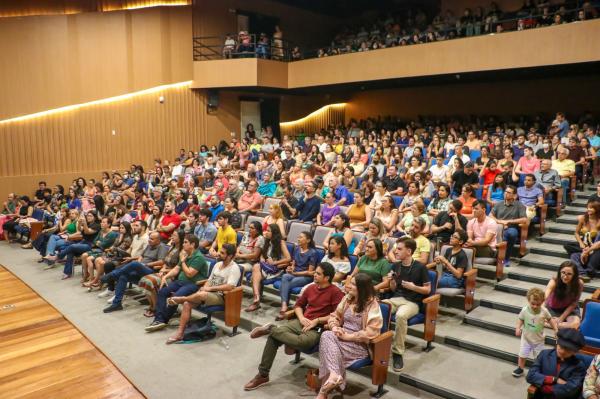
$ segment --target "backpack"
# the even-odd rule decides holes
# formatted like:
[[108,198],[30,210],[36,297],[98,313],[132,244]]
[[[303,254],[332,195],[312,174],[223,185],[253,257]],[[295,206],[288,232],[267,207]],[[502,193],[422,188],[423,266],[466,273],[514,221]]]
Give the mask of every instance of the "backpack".
[[215,337],[217,332],[217,326],[206,317],[200,318],[202,319],[192,321],[188,324],[184,332],[182,342],[192,342],[205,341],[211,339]]

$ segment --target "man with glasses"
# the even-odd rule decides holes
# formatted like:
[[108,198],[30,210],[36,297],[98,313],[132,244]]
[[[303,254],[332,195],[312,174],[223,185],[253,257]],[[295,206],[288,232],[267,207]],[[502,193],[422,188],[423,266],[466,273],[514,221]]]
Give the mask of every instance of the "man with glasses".
[[514,251],[514,246],[519,239],[520,231],[519,225],[527,222],[526,209],[522,202],[516,201],[517,191],[515,187],[511,185],[506,188],[504,201],[496,203],[491,212],[491,218],[499,224],[504,225],[503,239],[507,242],[506,257],[503,265],[508,266]]
[[294,349],[302,351],[309,350],[319,343],[322,330],[321,326],[327,323],[330,315],[337,307],[344,295],[337,286],[331,284],[335,274],[335,268],[329,263],[325,262],[318,265],[314,273],[314,284],[309,284],[295,303],[294,311],[296,318],[291,319],[284,323],[276,326],[272,323],[253,329],[249,337],[253,339],[268,335],[267,341],[263,351],[261,362],[258,368],[258,374],[243,387],[247,391],[254,390],[269,382],[269,374],[278,350],[281,345],[285,345]]
[[568,159],[569,153],[569,149],[563,148],[558,151],[558,159],[552,160],[552,169],[556,170],[561,180],[561,185],[563,188],[563,203],[566,204],[568,203],[570,188],[570,179],[575,173],[576,168],[574,160]]
[[261,195],[257,192],[258,184],[256,180],[252,180],[248,182],[247,189],[238,200],[238,212],[248,212],[254,214],[261,209],[263,199]]

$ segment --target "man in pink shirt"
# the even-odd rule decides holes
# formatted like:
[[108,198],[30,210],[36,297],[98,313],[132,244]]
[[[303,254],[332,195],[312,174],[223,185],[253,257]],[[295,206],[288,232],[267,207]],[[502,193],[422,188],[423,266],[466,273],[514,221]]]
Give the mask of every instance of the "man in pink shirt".
[[247,191],[244,192],[238,201],[238,208],[239,212],[244,212],[255,213],[260,210],[263,200],[261,195],[257,192],[258,184],[255,180],[250,180],[247,186]]
[[473,210],[474,218],[468,222],[467,227],[468,240],[465,244],[466,247],[470,247],[474,249],[477,257],[495,257],[497,226],[496,222],[485,214],[486,206],[484,201],[476,200],[473,204]]
[[[531,147],[525,147],[524,152],[524,156],[520,158],[515,169],[515,175],[525,175],[534,173],[540,169],[540,160],[535,157],[533,151]],[[517,179],[513,176],[514,180]]]

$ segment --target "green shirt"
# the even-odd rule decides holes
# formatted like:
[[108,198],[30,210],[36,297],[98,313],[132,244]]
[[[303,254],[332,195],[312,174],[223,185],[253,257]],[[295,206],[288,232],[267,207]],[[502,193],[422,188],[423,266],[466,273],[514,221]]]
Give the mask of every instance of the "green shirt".
[[66,226],[65,230],[67,234],[73,234],[77,231],[77,227],[76,222],[71,222]]
[[377,260],[373,260],[366,256],[362,256],[358,262],[357,267],[359,272],[365,273],[371,277],[374,285],[376,285],[382,282],[384,276],[388,274],[391,269],[391,267],[386,258],[382,258]]
[[[209,266],[206,260],[200,251],[201,250],[195,250],[192,254],[187,257],[185,262],[188,267],[199,271],[197,274],[191,278],[186,276],[182,268],[178,276],[178,280],[180,281],[196,283],[197,282],[208,278],[209,274]],[[178,266],[182,267],[180,261]]]
[[115,231],[110,231],[105,235],[100,231],[96,237],[94,241],[95,246],[104,250],[108,248],[113,245],[119,234]]

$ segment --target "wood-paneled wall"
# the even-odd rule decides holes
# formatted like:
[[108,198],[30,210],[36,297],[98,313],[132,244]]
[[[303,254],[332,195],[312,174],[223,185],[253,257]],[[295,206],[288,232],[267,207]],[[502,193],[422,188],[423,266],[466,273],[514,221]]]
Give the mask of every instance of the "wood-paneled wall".
[[110,97],[166,84],[192,80],[192,35],[191,6],[185,7],[164,7],[103,13],[87,13],[71,15],[37,16],[18,18],[0,18],[0,107],[0,120],[60,107]]
[[[31,194],[38,180],[46,180],[50,184],[68,184],[75,176],[98,177],[101,171],[127,168],[133,163],[150,167],[156,157],[173,160],[180,148],[197,149],[202,144],[212,145],[229,136],[230,132],[239,130],[239,102],[235,93],[221,94],[219,110],[214,114],[206,114],[206,93],[185,86],[167,89],[117,102],[93,105],[79,109],[22,121],[0,124],[0,199],[5,198],[8,192],[15,191],[22,194]],[[164,104],[159,103],[159,96],[164,96]]]
[[330,125],[336,125],[345,123],[345,112],[346,104],[344,103],[327,105],[298,120],[280,123],[280,129],[282,135],[296,136],[302,132],[307,135],[311,135],[317,133],[322,129],[326,128]]
[[140,8],[163,6],[172,6],[189,5],[193,2],[190,0],[20,0],[18,1],[4,1],[0,2],[0,17],[14,17],[29,16],[70,14],[86,12],[98,12]]

